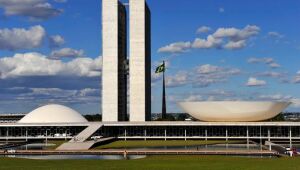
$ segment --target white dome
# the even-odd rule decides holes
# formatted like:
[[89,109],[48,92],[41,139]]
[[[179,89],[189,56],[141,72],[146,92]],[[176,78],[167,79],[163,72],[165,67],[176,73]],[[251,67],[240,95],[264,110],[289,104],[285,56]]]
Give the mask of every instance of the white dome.
[[53,104],[49,104],[51,105],[46,105],[38,108],[32,111],[25,116],[20,120],[19,119],[18,123],[76,123],[87,122],[87,121],[81,114],[74,110],[68,107],[61,105]]
[[261,121],[269,119],[274,117],[281,112],[291,104],[290,102],[257,102],[235,101],[221,101],[219,102],[182,102],[178,103],[181,108],[186,112],[195,118],[204,121],[211,121],[213,122],[218,121],[222,121],[226,122],[231,121],[239,122],[246,121]]

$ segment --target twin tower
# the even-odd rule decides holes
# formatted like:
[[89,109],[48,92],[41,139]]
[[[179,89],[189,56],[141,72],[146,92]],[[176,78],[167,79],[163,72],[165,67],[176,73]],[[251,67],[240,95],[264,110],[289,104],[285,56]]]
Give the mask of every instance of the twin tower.
[[[145,0],[129,0],[129,30],[128,32],[127,15],[127,8],[118,0],[102,0],[102,46],[103,59],[102,82],[102,120],[107,122],[110,121],[123,121],[128,120],[128,115],[130,121],[135,121],[139,122],[143,121],[147,121],[151,119],[151,13]],[[127,35],[129,31],[129,52],[128,49],[128,40]],[[128,105],[128,94],[129,95],[129,110]]]

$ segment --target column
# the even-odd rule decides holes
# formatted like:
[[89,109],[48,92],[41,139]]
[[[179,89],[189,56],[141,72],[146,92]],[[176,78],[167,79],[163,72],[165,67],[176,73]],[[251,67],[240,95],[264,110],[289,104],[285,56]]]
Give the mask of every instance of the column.
[[246,136],[247,140],[247,149],[249,149],[249,130],[247,125],[247,132],[246,130],[247,138]]
[[292,138],[291,125],[289,128],[289,137],[290,149],[292,149]]
[[127,139],[127,129],[125,127],[124,131],[125,137],[125,142]]

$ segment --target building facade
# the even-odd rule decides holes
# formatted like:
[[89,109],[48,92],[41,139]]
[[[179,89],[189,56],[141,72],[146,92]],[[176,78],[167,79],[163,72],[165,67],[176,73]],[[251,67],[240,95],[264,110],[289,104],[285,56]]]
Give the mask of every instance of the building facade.
[[130,121],[147,121],[151,119],[151,20],[151,16],[150,11],[147,4],[145,0],[130,0],[130,36],[130,41],[129,39],[130,47],[129,55],[130,57],[130,86],[129,84],[130,92]]
[[127,78],[125,65],[127,58],[127,22],[126,9],[124,5],[117,0],[102,0],[102,34],[103,38],[102,45],[103,58],[102,83],[102,111],[103,121],[123,121],[127,119]]

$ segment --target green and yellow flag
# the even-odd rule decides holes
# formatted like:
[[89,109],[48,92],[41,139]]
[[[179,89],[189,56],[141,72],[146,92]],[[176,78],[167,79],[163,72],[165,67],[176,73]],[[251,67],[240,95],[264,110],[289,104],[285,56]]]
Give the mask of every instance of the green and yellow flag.
[[155,74],[156,72],[157,74],[160,73],[165,72],[165,63],[162,64],[156,68]]

